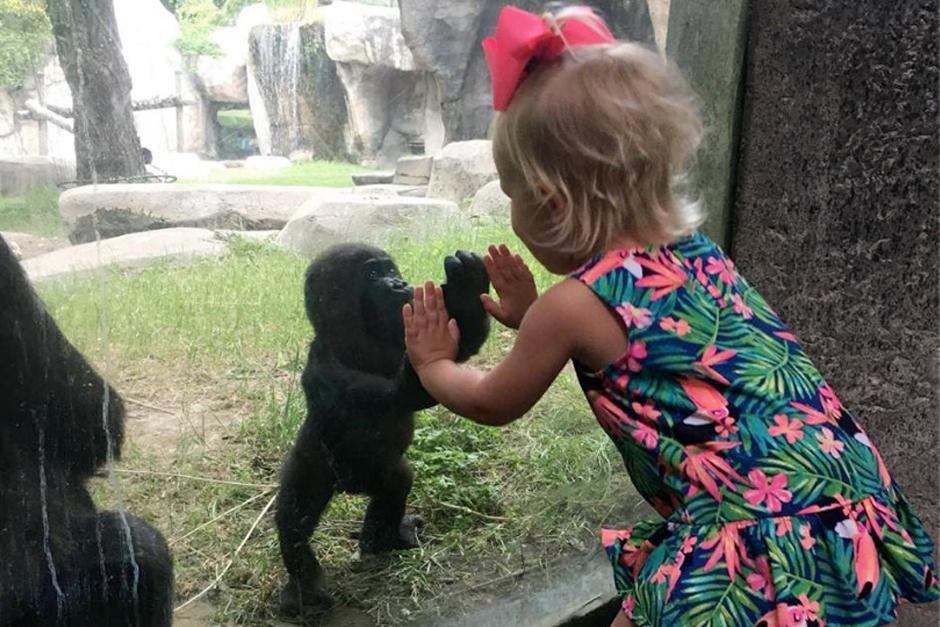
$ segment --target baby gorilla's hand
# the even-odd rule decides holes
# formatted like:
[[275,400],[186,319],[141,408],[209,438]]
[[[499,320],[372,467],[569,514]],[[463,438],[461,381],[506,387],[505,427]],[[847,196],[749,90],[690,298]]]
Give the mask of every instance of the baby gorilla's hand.
[[448,256],[443,263],[449,289],[473,294],[477,296],[489,292],[489,279],[483,259],[477,254],[464,251],[457,251],[454,256]]

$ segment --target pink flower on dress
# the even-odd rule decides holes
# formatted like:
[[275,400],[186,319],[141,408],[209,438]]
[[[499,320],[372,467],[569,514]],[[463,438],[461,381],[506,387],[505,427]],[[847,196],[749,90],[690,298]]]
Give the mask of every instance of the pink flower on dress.
[[776,519],[775,524],[776,537],[781,537],[784,535],[793,531],[792,524],[792,519],[789,517],[784,517]]
[[707,273],[713,275],[718,273],[720,281],[729,285],[734,283],[734,278],[732,270],[723,260],[712,257],[708,257],[708,263],[705,269]]
[[647,424],[640,422],[638,422],[630,435],[637,441],[648,449],[654,449],[658,442],[658,432]]
[[761,590],[763,595],[766,600],[771,601],[775,600],[775,589],[773,583],[767,556],[761,555],[756,558],[755,563],[756,572],[751,573],[747,576],[746,580],[751,589],[756,591]]
[[665,563],[660,566],[651,578],[651,582],[657,584],[665,583],[668,579],[672,577],[676,568],[673,564]]
[[696,258],[694,262],[694,267],[696,271],[696,279],[701,285],[706,286],[709,284],[708,278],[703,269],[703,263],[701,258]]
[[825,453],[829,454],[836,459],[840,458],[844,446],[843,442],[835,439],[832,431],[827,428],[823,427],[821,431],[817,432],[816,436],[820,443],[820,450]]
[[629,303],[625,303],[616,307],[617,312],[621,315],[627,328],[634,327],[638,329],[643,329],[649,327],[652,321],[652,314],[649,309],[636,307]]
[[722,418],[717,422],[714,425],[716,432],[719,437],[729,437],[740,430],[736,425],[734,416],[729,415]]
[[757,468],[748,472],[748,479],[755,488],[743,492],[744,498],[753,505],[760,505],[766,501],[765,506],[769,511],[775,513],[781,511],[783,503],[791,502],[792,493],[785,489],[788,482],[787,476],[783,473],[779,473],[769,481],[765,473]]
[[642,368],[641,360],[645,359],[648,355],[646,343],[641,341],[630,343],[627,359],[628,368],[634,372],[639,372]]
[[798,599],[800,603],[800,606],[804,613],[804,619],[819,622],[819,618],[818,613],[820,609],[820,604],[816,601],[810,601],[806,593],[799,595]]
[[741,296],[737,294],[732,296],[733,310],[744,318],[750,320],[753,316],[753,310],[746,304]]
[[799,531],[801,538],[800,542],[802,547],[806,550],[811,550],[817,541],[812,537],[811,533],[811,529],[809,525],[802,525]]
[[622,605],[624,613],[626,614],[628,618],[633,618],[633,614],[635,607],[635,598],[632,592],[625,597]]
[[656,409],[652,401],[648,401],[642,405],[638,402],[633,402],[632,407],[635,413],[650,422],[655,422],[662,413]]
[[681,338],[690,332],[690,325],[683,319],[676,320],[675,318],[667,317],[660,321],[660,327],[664,330],[668,331],[672,330]]
[[698,541],[698,537],[690,534],[683,542],[681,546],[681,552],[686,554],[691,553],[694,549]]
[[785,415],[780,414],[773,416],[776,426],[770,427],[768,431],[774,437],[785,436],[789,444],[794,444],[797,440],[801,440],[805,434],[802,432],[803,422],[798,419],[791,420]]

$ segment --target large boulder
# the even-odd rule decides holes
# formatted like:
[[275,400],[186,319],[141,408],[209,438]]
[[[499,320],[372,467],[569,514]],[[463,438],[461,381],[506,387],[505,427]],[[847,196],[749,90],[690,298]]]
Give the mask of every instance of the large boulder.
[[390,7],[372,6],[350,2],[337,2],[320,9],[324,21],[326,53],[337,64],[337,72],[344,89],[350,120],[349,153],[362,161],[369,161],[381,166],[392,165],[399,156],[407,152],[411,143],[424,143],[427,135],[434,133],[430,128],[440,125],[437,107],[428,107],[430,76],[416,67],[414,59],[402,36],[398,9]]
[[347,241],[365,241],[380,245],[385,244],[390,237],[407,235],[413,238],[420,238],[428,234],[448,228],[466,228],[469,219],[460,212],[456,204],[447,201],[405,197],[385,193],[326,196],[312,199],[294,215],[275,240],[281,246],[305,256],[312,256],[329,245]]
[[259,147],[261,154],[287,156],[298,150],[309,151],[315,158],[341,160],[348,156],[347,133],[349,122],[343,86],[337,74],[336,63],[326,55],[323,23],[264,24],[253,27],[250,32],[247,74],[247,92]]
[[[450,0],[446,2],[435,0],[399,0],[403,35],[419,66],[433,72],[439,92],[437,96],[441,106],[446,142],[484,137],[492,116],[489,76],[481,46],[482,39],[493,32],[499,11],[508,3],[538,13],[544,4],[543,0]],[[646,0],[584,0],[583,4],[594,6],[605,16],[618,37],[652,45],[655,38]]]
[[468,204],[478,189],[487,183],[497,179],[498,175],[492,154],[492,143],[487,140],[471,140],[448,144],[434,157],[428,192],[428,197],[447,199],[459,204]]
[[476,217],[488,217],[500,220],[509,220],[511,211],[511,199],[502,191],[500,181],[495,180],[488,183],[478,190],[474,196],[470,206],[470,215]]
[[36,189],[54,187],[59,183],[76,178],[75,170],[72,164],[49,157],[29,156],[0,158],[0,196],[11,196],[20,195]]
[[237,104],[248,104],[247,77],[247,68],[250,31],[254,26],[271,22],[267,5],[257,4],[243,8],[234,26],[221,28],[210,34],[209,39],[220,48],[222,54],[218,56],[210,55],[199,55],[194,61],[194,73],[197,85],[205,97],[210,101]]
[[144,185],[101,185],[76,188],[63,193],[59,200],[59,211],[66,225],[70,241],[80,243],[120,236],[128,233],[174,227],[198,227],[245,230],[281,229],[297,209],[313,196],[339,194],[344,192],[330,188],[290,186],[200,185]]
[[80,273],[87,273],[107,268],[130,269],[166,260],[189,261],[200,257],[221,255],[227,250],[226,244],[211,230],[192,228],[174,228],[151,232],[130,234],[106,240],[69,247],[26,260],[21,264],[32,282],[61,278]]

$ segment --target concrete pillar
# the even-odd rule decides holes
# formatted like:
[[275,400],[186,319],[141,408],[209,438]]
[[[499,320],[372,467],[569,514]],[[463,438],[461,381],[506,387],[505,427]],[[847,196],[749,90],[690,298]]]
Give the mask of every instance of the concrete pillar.
[[[938,118],[938,0],[846,0],[808,3],[803,0],[758,1],[750,3],[743,106],[733,229],[733,254],[740,269],[792,326],[812,358],[885,455],[888,466],[937,540],[938,506],[938,351],[939,347],[937,274],[940,257],[937,204],[940,193]],[[902,606],[900,625],[936,625],[937,606]]]

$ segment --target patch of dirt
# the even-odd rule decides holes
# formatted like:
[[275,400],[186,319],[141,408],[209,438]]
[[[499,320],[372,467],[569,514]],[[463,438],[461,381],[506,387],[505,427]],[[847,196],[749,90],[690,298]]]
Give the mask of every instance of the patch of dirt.
[[67,239],[59,237],[43,237],[27,233],[15,232],[2,232],[0,234],[11,246],[16,256],[20,259],[28,259],[71,246],[71,244]]
[[224,444],[224,437],[231,427],[247,416],[246,411],[235,403],[230,392],[220,385],[200,385],[190,382],[171,380],[161,373],[162,378],[154,380],[140,376],[126,376],[124,381],[117,381],[116,386],[124,399],[126,412],[125,428],[127,443],[157,457],[171,457],[182,448],[198,447],[205,453],[220,449]]

